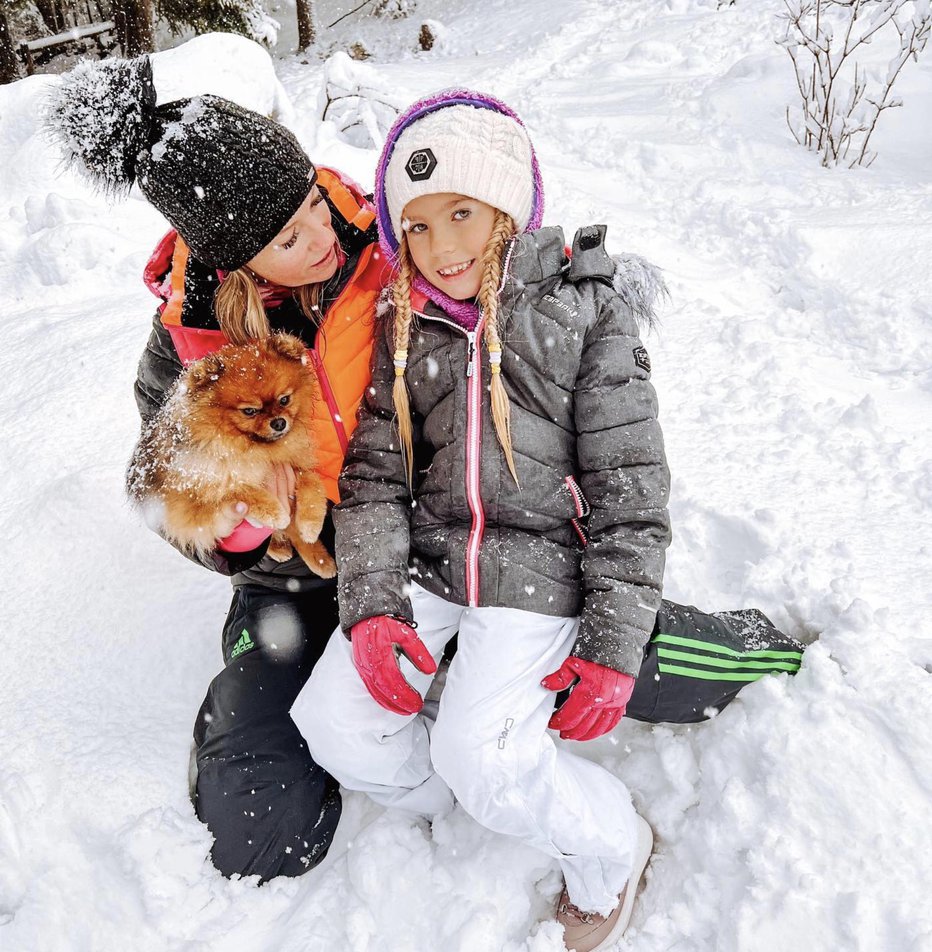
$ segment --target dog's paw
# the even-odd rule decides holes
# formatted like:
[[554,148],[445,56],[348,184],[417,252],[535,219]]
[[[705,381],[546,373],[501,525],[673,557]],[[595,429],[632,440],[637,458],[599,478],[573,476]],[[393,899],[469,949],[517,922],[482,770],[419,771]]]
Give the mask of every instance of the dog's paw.
[[301,520],[295,519],[294,526],[301,538],[305,543],[312,544],[318,540],[322,526],[322,522],[318,520]]
[[326,557],[320,556],[316,559],[308,566],[312,571],[320,577],[326,579],[334,578],[337,573],[337,566],[335,560],[327,553]]
[[269,526],[280,531],[288,527],[291,521],[290,512],[276,500],[272,503],[261,502],[249,506],[248,517],[253,522]]
[[292,540],[299,554],[312,572],[322,578],[328,579],[336,576],[337,570],[336,562],[323,543],[317,541],[309,544],[292,536]]

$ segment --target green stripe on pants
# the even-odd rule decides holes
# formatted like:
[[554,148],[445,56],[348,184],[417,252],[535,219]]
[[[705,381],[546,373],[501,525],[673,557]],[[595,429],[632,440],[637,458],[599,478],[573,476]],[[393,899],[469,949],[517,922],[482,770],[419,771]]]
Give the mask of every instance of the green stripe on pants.
[[719,645],[714,645],[707,642],[660,633],[651,640],[659,644],[668,644],[699,649],[738,658],[769,658],[801,661],[802,655],[801,651],[774,651],[761,649],[742,652]]
[[752,669],[751,674],[756,669],[766,672],[786,671],[794,673],[799,669],[799,662],[746,660],[737,660],[712,657],[689,652],[675,651],[665,648],[658,648],[659,657],[705,665],[712,667],[734,669],[745,668]]

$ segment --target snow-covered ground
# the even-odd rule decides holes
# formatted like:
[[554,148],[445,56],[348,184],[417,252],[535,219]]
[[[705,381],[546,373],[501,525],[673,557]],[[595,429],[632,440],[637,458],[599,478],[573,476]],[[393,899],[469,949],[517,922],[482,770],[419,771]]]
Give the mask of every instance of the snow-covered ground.
[[[414,55],[418,21],[363,25],[374,77],[401,103],[441,86],[466,83],[499,95],[524,116],[539,150],[548,194],[547,224],[608,223],[611,249],[637,251],[664,267],[672,294],[660,331],[648,339],[674,482],[666,595],[711,610],[755,605],[810,645],[799,675],[757,681],[713,721],[690,728],[623,723],[611,736],[578,748],[619,773],[657,833],[657,850],[629,932],[618,948],[630,952],[932,951],[932,517],[932,374],[932,53],[905,68],[899,87],[906,105],[882,118],[873,142],[880,156],[870,171],[826,171],[791,139],[783,117],[796,91],[788,57],[774,44],[780,0],[745,0],[718,12],[714,0],[419,0],[417,13],[446,27],[438,50]],[[0,639],[0,944],[4,952],[334,952],[557,952],[563,944],[549,917],[560,877],[551,861],[480,828],[459,810],[430,828],[349,795],[338,840],[325,862],[299,881],[224,881],[205,858],[211,841],[187,800],[186,773],[191,724],[207,684],[220,665],[219,633],[229,596],[228,582],[187,563],[143,527],[123,503],[122,474],[138,425],[130,389],[154,305],[139,273],[165,222],[137,195],[112,207],[61,169],[37,127],[38,102],[51,77],[34,77],[0,89],[0,435],[5,475],[0,517],[8,592]],[[304,55],[276,59],[276,71],[295,105],[294,123],[311,154],[371,184],[377,151],[352,147],[316,119],[324,64]],[[320,0],[321,23],[350,8]]]

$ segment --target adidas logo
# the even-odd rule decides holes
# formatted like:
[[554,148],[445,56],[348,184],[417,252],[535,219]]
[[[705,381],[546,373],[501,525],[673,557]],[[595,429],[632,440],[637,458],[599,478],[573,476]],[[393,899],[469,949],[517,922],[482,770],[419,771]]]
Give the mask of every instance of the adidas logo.
[[231,655],[231,660],[248,651],[256,647],[249,634],[248,630],[244,629],[240,637],[233,648]]

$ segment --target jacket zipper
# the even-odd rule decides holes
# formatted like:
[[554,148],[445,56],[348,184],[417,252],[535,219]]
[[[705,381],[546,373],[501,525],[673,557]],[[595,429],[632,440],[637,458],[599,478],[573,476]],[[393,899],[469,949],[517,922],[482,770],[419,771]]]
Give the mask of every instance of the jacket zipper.
[[466,588],[466,599],[468,607],[478,607],[479,597],[479,551],[485,526],[484,509],[482,505],[480,487],[481,437],[482,382],[481,363],[477,370],[477,342],[481,337],[484,320],[482,313],[473,331],[467,331],[459,323],[415,310],[417,315],[423,319],[446,324],[467,338],[467,361],[466,366],[467,388],[466,495],[472,521],[467,541],[465,570]]
[[348,446],[348,439],[343,421],[339,411],[339,408],[322,360],[315,346],[308,350],[312,360],[321,391],[331,416],[342,452],[345,456]]
[[[324,366],[323,360],[317,348],[317,342],[321,337],[319,327],[314,346],[308,349],[320,386],[322,395],[327,405],[336,433],[344,458],[348,449],[348,438],[337,400]],[[332,307],[343,295],[354,279],[363,273],[368,262],[364,253],[355,266],[352,276],[333,302]]]
[[480,311],[480,317],[475,329],[467,334],[468,354],[466,371],[467,379],[467,436],[466,459],[466,488],[467,500],[472,517],[472,523],[467,542],[466,555],[466,599],[468,607],[479,607],[479,552],[485,525],[484,509],[482,505],[480,485],[482,411],[482,379],[481,366],[476,370],[476,340],[480,339],[484,318]]
[[[467,390],[466,496],[472,519],[470,532],[467,540],[465,572],[467,606],[473,608],[479,605],[480,584],[479,571],[479,554],[485,526],[485,518],[480,489],[481,477],[482,385],[481,360],[478,344],[480,340],[485,318],[480,307],[479,318],[473,331],[467,331],[460,325],[453,321],[417,312],[420,317],[446,324],[465,334],[467,341],[467,362],[466,366]],[[511,240],[504,259],[499,294],[504,287],[515,243]]]
[[576,510],[576,517],[572,518],[571,522],[584,547],[589,544],[588,528],[586,522],[591,512],[591,508],[581,489],[573,476],[567,475],[564,480],[569,490]]

